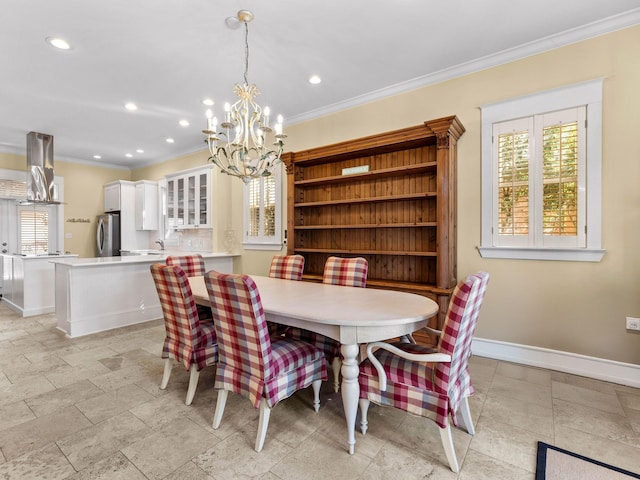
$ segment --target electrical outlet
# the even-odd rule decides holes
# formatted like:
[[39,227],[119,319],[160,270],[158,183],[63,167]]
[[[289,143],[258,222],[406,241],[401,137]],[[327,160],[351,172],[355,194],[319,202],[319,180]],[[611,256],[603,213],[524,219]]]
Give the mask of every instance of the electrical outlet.
[[630,317],[626,317],[626,329],[629,330],[633,330],[640,331],[640,318]]

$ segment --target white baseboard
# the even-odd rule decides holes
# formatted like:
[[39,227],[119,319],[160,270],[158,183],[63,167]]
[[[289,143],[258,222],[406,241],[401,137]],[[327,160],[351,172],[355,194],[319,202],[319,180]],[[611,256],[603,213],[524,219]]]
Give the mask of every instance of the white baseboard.
[[42,306],[35,308],[25,308],[11,301],[6,298],[2,298],[2,301],[13,311],[17,313],[21,314],[22,317],[27,317],[49,313],[55,312],[55,305]]
[[472,351],[474,355],[521,364],[544,368],[638,388],[640,388],[640,365],[620,362],[611,360],[537,347],[479,338],[474,338],[472,344]]
[[65,333],[71,338],[75,338],[101,332],[156,320],[162,317],[162,311],[160,305],[146,307],[143,311],[138,309],[132,310],[122,310],[99,315],[81,318],[76,318],[72,321],[59,317],[58,318],[57,328]]

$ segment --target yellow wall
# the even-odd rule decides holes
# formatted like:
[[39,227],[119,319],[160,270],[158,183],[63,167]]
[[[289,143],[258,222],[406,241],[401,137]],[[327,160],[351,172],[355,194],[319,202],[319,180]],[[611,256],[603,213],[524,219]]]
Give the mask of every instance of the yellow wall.
[[[92,257],[96,256],[95,249],[96,215],[104,213],[103,184],[116,180],[130,180],[130,171],[126,169],[100,168],[83,164],[56,161],[54,169],[56,175],[64,176],[65,192],[65,250],[76,253],[82,257]],[[66,220],[71,218],[78,218],[89,219],[91,223],[71,223]],[[67,238],[70,233],[72,238]]]
[[[640,317],[640,138],[637,131],[640,108],[640,62],[638,58],[640,27],[633,27],[528,58],[348,110],[289,128],[287,148],[294,151],[418,124],[422,121],[453,114],[459,117],[466,129],[458,145],[458,279],[479,269],[491,273],[491,281],[477,332],[478,337],[560,350],[636,364],[640,363],[640,335],[625,332],[625,316]],[[481,224],[480,210],[481,190],[481,105],[543,90],[593,79],[604,77],[603,108],[603,245],[607,253],[600,263],[482,259],[476,249],[480,242]]]
[[[66,162],[55,159],[54,164],[55,175],[64,177],[64,227],[65,233],[64,250],[78,255],[82,257],[95,257],[95,242],[96,216],[104,212],[104,207],[102,189],[103,185],[114,180],[129,180],[131,175],[128,169],[103,168],[83,164]],[[0,168],[11,170],[26,171],[26,157],[22,155],[0,153]],[[77,223],[67,222],[67,219],[89,219],[90,223]],[[70,234],[72,238],[65,238]]]
[[26,171],[26,160],[25,156],[7,153],[0,152],[0,168],[11,170]]
[[[467,131],[458,143],[458,279],[479,269],[491,273],[491,281],[477,332],[478,337],[535,346],[631,363],[640,364],[640,335],[627,333],[624,327],[625,316],[640,316],[640,187],[640,136],[637,132],[640,107],[640,63],[637,52],[640,41],[640,27],[633,27],[528,58],[288,127],[287,150],[295,151],[414,125],[430,119],[453,114],[460,118]],[[476,249],[480,241],[481,105],[600,77],[604,79],[603,112],[603,245],[607,252],[600,263],[482,259]],[[205,164],[208,155],[203,151],[130,172],[95,168],[57,162],[56,173],[64,176],[67,205],[66,217],[95,217],[102,209],[101,185],[116,178],[159,180],[167,173]],[[214,245],[216,250],[223,251],[221,240],[224,231],[230,224],[240,242],[242,229],[242,183],[216,172],[214,176]],[[243,256],[235,265],[235,270],[253,274],[266,274],[273,252],[247,252],[238,247]],[[65,242],[65,249],[91,256],[92,241],[81,238],[86,227],[75,225],[74,238]],[[0,154],[0,168],[22,169],[25,162]]]

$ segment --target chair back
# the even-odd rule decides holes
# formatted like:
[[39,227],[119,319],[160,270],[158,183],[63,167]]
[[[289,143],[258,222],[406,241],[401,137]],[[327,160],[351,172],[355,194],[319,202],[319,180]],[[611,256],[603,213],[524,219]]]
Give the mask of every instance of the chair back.
[[349,258],[344,258],[331,256],[327,260],[325,264],[323,276],[323,283],[345,286],[360,287],[366,287],[367,274],[368,270],[368,263],[366,259],[361,257]]
[[269,272],[269,277],[276,278],[299,281],[302,280],[303,270],[304,270],[305,258],[301,255],[275,255],[272,260]]
[[151,271],[163,313],[167,340],[169,349],[178,359],[185,358],[190,358],[191,352],[200,344],[199,337],[200,333],[198,313],[187,276],[182,268],[176,265],[171,266],[158,263],[151,266]]
[[[262,382],[271,376],[271,344],[267,324],[258,289],[253,279],[246,275],[227,274],[211,271],[205,274],[205,282],[211,301],[218,344],[219,358],[218,368],[225,371],[232,369],[238,382]],[[262,391],[262,386],[250,385],[243,385],[239,388],[248,391]]]
[[452,359],[450,363],[436,363],[434,369],[434,388],[436,392],[448,395],[453,405],[458,405],[461,394],[472,386],[468,372],[468,360],[471,354],[471,345],[478,319],[480,310],[489,280],[489,274],[485,272],[480,272],[469,276],[457,285],[452,295],[438,345],[438,352],[450,354]]
[[199,254],[192,254],[194,255],[174,256],[168,256],[166,259],[166,264],[171,266],[175,265],[180,266],[187,276],[187,277],[200,276],[204,275],[206,270],[203,257]]

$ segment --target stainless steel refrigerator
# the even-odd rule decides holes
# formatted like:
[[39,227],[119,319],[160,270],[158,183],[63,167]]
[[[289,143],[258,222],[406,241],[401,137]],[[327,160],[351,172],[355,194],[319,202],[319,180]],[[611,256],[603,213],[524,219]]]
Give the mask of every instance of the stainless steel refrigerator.
[[120,215],[117,213],[110,213],[97,216],[96,247],[96,256],[101,257],[120,256],[120,250],[121,246],[120,239]]

